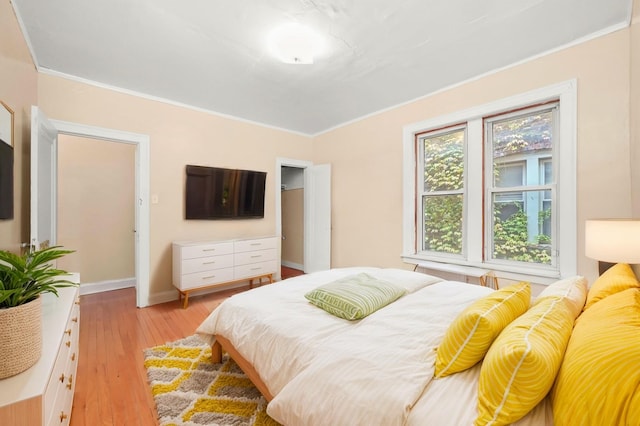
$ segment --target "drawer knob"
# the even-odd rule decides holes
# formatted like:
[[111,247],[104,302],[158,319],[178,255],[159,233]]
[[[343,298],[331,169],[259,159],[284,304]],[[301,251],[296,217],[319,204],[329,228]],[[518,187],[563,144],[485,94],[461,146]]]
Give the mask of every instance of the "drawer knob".
[[70,377],[69,375],[69,380],[67,386],[66,384],[67,389],[71,390],[72,388],[73,379],[73,375],[71,375]]
[[70,329],[68,329],[64,331],[64,334],[68,334],[70,337],[71,335],[72,330]]
[[80,305],[80,300],[76,300],[75,303],[76,305]]
[[68,347],[72,346],[71,345],[71,341],[68,341],[64,344]]
[[77,323],[78,321],[78,317],[75,317],[71,319],[71,321]]
[[64,372],[60,377],[59,379],[63,384],[65,377]]
[[68,415],[63,412],[61,412],[59,417],[60,419],[60,423],[61,423],[68,418]]
[[71,361],[75,361],[76,357],[76,353],[74,352],[71,357]]

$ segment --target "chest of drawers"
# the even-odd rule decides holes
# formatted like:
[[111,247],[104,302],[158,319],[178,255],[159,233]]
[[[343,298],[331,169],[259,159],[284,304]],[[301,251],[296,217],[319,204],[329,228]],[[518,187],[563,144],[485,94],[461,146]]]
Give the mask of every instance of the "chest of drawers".
[[43,345],[42,356],[34,366],[15,376],[0,380],[0,424],[19,426],[50,425],[69,425],[77,371],[79,348],[79,289],[75,287],[58,289],[59,297],[49,294],[42,295],[43,325]]
[[172,255],[173,263],[173,284],[177,289],[184,308],[188,307],[188,298],[190,292],[229,284],[240,281],[248,280],[253,287],[254,279],[261,283],[263,278],[273,283],[273,275],[277,270],[277,237],[262,237],[258,238],[218,241],[196,241],[174,242]]

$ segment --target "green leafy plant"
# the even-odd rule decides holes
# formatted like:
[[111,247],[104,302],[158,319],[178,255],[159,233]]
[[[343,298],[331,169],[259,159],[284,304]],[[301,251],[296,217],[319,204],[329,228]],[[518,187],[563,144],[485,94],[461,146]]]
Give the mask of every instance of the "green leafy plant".
[[58,295],[57,288],[76,286],[77,284],[63,278],[68,272],[53,267],[50,262],[73,252],[73,250],[66,250],[57,245],[37,250],[31,250],[21,255],[16,254],[6,251],[0,251],[0,309],[14,307],[27,303],[37,298],[42,293],[52,293]]

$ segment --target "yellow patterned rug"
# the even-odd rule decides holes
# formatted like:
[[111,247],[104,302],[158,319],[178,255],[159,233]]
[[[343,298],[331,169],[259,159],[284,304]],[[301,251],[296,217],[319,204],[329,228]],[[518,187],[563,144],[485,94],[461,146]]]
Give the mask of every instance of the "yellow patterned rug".
[[234,361],[225,354],[222,364],[212,364],[211,359],[211,347],[196,336],[191,336],[181,340],[144,350],[144,354],[149,384],[155,401],[161,426],[179,425],[192,426],[198,425],[269,426],[278,424],[266,414],[266,401]]

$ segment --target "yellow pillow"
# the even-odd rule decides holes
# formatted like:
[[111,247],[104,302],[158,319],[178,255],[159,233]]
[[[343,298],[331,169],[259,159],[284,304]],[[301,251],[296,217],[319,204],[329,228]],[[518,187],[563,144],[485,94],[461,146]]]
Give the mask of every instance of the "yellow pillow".
[[470,368],[482,359],[493,341],[504,327],[527,310],[529,306],[531,294],[530,284],[525,282],[505,287],[475,301],[462,312],[451,324],[437,350],[435,368],[435,377],[443,377]]
[[584,307],[588,291],[587,280],[581,276],[575,276],[557,281],[548,286],[539,294],[535,300],[534,305],[546,297],[561,297],[566,298],[569,303],[575,318],[581,313]]
[[571,334],[575,318],[570,301],[562,297],[546,297],[506,327],[496,339],[489,349],[481,367],[478,389],[478,417],[473,425],[507,425],[521,419],[543,399],[551,389],[561,364],[564,353]]
[[603,425],[640,425],[640,369],[638,365],[640,358],[640,289],[626,289],[607,297],[583,312],[577,320],[552,392],[554,422],[557,426],[594,424]]
[[633,271],[629,265],[625,263],[618,263],[609,269],[597,279],[589,290],[584,310],[588,309],[592,305],[608,296],[627,289],[640,287],[640,285]]

